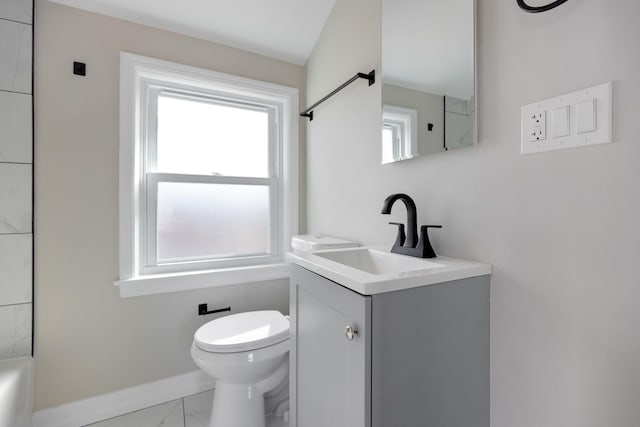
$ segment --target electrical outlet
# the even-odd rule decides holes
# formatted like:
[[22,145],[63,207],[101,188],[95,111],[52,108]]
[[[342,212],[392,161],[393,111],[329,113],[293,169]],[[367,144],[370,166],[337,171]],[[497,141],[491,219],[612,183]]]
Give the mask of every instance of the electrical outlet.
[[529,115],[528,120],[529,125],[528,127],[529,131],[528,133],[530,142],[534,142],[544,140],[546,139],[546,111],[539,111]]
[[[521,107],[521,155],[600,144],[613,143],[612,125],[613,121],[613,82],[607,83],[535,102]],[[549,118],[549,128],[547,129],[546,122]]]

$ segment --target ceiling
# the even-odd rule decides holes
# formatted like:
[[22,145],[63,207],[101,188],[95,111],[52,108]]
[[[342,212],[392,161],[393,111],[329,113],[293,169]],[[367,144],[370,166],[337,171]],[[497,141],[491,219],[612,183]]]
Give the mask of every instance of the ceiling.
[[301,65],[305,63],[310,55],[317,39],[336,0],[144,0],[49,0],[73,7],[187,35],[223,44]]

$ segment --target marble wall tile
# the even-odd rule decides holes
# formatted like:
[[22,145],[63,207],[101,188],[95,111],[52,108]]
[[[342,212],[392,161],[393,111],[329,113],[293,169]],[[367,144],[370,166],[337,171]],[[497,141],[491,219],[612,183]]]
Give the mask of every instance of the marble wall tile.
[[189,396],[184,398],[185,423],[185,427],[208,427],[210,421],[213,398],[213,390],[212,390]]
[[23,303],[27,303],[32,301],[32,234],[8,234],[6,235],[0,235],[0,306]]
[[0,162],[32,163],[32,118],[31,95],[9,92],[4,92],[0,91]]
[[0,18],[31,24],[33,15],[32,10],[32,0],[0,0]]
[[32,30],[31,25],[23,24],[0,19],[0,90],[27,93],[31,93],[32,71]]
[[32,225],[32,165],[0,163],[0,234],[23,233],[31,233]]
[[32,304],[20,304],[0,307],[0,359],[7,359],[17,357],[31,355]]
[[455,113],[445,112],[446,121],[445,144],[448,149],[463,147],[473,145],[473,116],[463,115]]
[[469,116],[472,112],[473,103],[471,101],[453,97],[449,96],[445,96],[445,111]]
[[170,402],[113,418],[86,426],[87,427],[167,427],[184,427],[184,416],[182,399],[178,399]]

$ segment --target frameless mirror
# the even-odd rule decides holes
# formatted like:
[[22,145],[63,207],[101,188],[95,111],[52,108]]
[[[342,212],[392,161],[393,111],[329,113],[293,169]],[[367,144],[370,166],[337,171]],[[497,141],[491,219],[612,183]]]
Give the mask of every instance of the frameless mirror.
[[475,144],[475,0],[382,0],[382,163],[388,163]]

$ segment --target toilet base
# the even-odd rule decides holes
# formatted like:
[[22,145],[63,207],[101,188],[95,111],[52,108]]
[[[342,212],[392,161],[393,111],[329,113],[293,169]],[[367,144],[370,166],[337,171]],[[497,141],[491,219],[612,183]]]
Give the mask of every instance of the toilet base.
[[[210,424],[210,427],[266,427],[265,414],[265,393],[273,392],[284,383],[288,385],[288,354],[285,359],[271,375],[256,384],[231,384],[218,380],[215,387]],[[288,402],[286,404],[288,410]]]
[[210,423],[210,427],[265,427],[265,417],[264,394],[255,385],[237,384],[227,384],[218,382],[215,389]]

